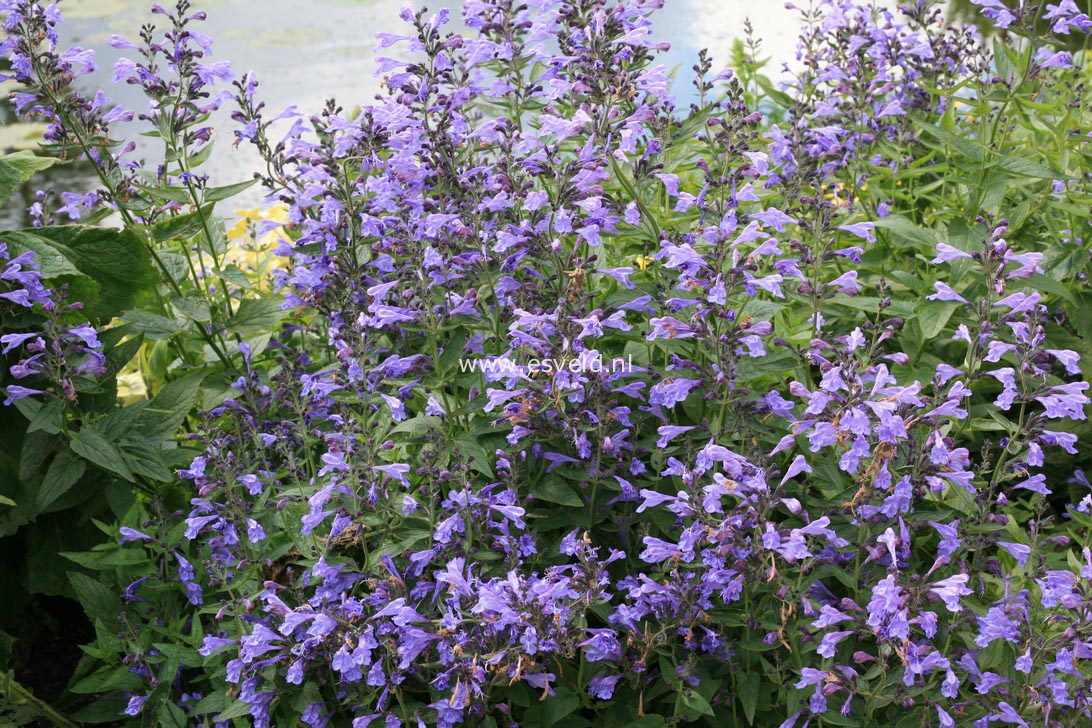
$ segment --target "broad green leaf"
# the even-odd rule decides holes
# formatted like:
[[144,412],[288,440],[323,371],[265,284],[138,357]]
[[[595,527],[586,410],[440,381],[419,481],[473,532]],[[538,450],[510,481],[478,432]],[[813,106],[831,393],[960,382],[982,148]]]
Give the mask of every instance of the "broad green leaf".
[[257,179],[253,179],[242,182],[225,186],[209,188],[205,190],[204,198],[206,202],[212,203],[232,197],[256,184]]
[[47,157],[40,157],[28,150],[24,150],[0,157],[0,202],[7,201],[13,191],[22,184],[30,180],[33,175],[58,163],[58,159]]
[[280,308],[280,300],[273,297],[265,297],[254,299],[245,299],[241,301],[233,316],[226,323],[226,329],[245,337],[256,335],[274,329],[284,317],[284,313]]
[[56,434],[60,432],[64,423],[65,402],[58,398],[52,398],[43,402],[41,406],[31,419],[26,432],[42,431],[51,434]]
[[122,611],[122,604],[120,598],[110,586],[90,576],[76,571],[68,572],[68,578],[77,599],[83,608],[89,619],[102,621],[104,625],[112,625],[116,623],[118,614]]
[[121,453],[115,445],[104,438],[95,430],[86,426],[72,437],[70,444],[71,450],[81,457],[105,470],[115,473],[131,483],[134,477]]
[[1026,177],[1055,180],[1062,180],[1071,178],[1070,176],[1023,157],[1006,156],[998,163],[998,167],[1008,172]]
[[905,217],[895,215],[891,215],[876,222],[876,227],[889,230],[893,235],[904,240],[924,245],[931,249],[935,249],[938,239],[933,230],[916,225]]
[[89,570],[106,570],[124,566],[135,566],[147,562],[148,558],[142,550],[135,548],[113,548],[112,550],[106,551],[74,552],[63,552],[59,555]]
[[163,464],[160,451],[143,445],[126,445],[121,449],[126,463],[135,475],[154,481],[165,483],[173,482],[175,476],[174,472]]
[[172,306],[179,314],[192,321],[199,323],[207,323],[211,322],[211,312],[208,303],[196,296],[188,296],[182,298],[176,297],[172,297],[170,301]]
[[957,302],[943,301],[924,301],[920,307],[918,320],[923,338],[926,342],[934,338],[940,334],[955,311],[963,305]]
[[163,220],[155,224],[152,229],[152,234],[156,241],[164,243],[177,238],[188,238],[201,232],[203,228],[202,221],[202,214],[207,221],[213,213],[213,206],[209,204],[202,207],[200,211],[195,210],[191,212],[174,216]]
[[148,438],[169,438],[173,436],[189,414],[197,400],[201,385],[205,377],[205,369],[192,371],[163,387],[158,394],[147,403],[140,415],[138,433]]
[[1027,285],[1041,292],[1054,295],[1070,303],[1075,303],[1075,299],[1072,293],[1068,287],[1052,278],[1039,274],[1034,274],[1026,280]]
[[532,488],[533,495],[538,499],[557,504],[570,507],[580,507],[584,506],[583,498],[568,484],[555,476],[547,476],[542,483]]
[[36,501],[36,506],[40,512],[45,509],[68,491],[83,475],[86,469],[85,461],[74,456],[70,450],[66,448],[54,457],[38,490]]
[[754,670],[737,673],[737,693],[744,711],[748,724],[753,725],[758,702],[760,682],[760,675]]
[[91,279],[99,287],[83,301],[85,305],[84,314],[93,320],[107,321],[126,309],[131,308],[158,283],[159,278],[151,263],[150,256],[142,241],[130,231],[77,225],[45,227],[8,233],[5,238],[26,246],[49,246],[58,253],[81,274]]

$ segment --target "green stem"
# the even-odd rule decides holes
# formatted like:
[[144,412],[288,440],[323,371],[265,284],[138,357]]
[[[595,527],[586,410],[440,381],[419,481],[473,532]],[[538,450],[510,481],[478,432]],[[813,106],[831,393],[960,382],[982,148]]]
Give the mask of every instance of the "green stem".
[[19,684],[14,678],[13,672],[0,673],[0,696],[16,705],[29,705],[42,717],[50,721],[53,725],[68,728],[78,728],[78,725],[61,714],[47,703],[39,699],[28,689]]

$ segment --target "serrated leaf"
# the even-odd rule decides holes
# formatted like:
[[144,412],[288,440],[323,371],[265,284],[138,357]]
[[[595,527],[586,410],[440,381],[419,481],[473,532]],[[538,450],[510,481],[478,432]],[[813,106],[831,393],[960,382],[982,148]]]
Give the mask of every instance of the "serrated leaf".
[[52,398],[43,402],[41,406],[30,420],[26,432],[42,431],[50,434],[59,434],[64,423],[65,402],[57,398]]
[[281,300],[271,297],[265,297],[254,299],[245,299],[241,301],[235,313],[225,324],[228,330],[245,337],[269,331],[275,328],[284,317],[284,313],[280,308]]
[[220,201],[234,196],[242,192],[256,184],[257,179],[252,179],[247,181],[219,187],[206,188],[204,196],[205,201],[211,203]]
[[95,430],[89,427],[85,427],[72,437],[70,444],[71,450],[81,457],[105,470],[115,473],[129,482],[133,482],[134,478],[121,453],[115,445],[107,440]]
[[1054,180],[1062,180],[1071,178],[1070,176],[1025,158],[1012,156],[1006,156],[998,163],[998,167],[1008,172],[1027,177]]
[[955,311],[961,307],[961,303],[946,301],[925,301],[921,306],[918,316],[918,320],[924,340],[929,341],[940,334]]
[[108,570],[116,567],[133,566],[148,562],[148,558],[144,552],[135,548],[117,548],[108,551],[72,552],[63,552],[59,555],[89,570]]
[[165,483],[172,482],[175,478],[174,472],[162,463],[159,451],[143,446],[125,446],[122,451],[126,463],[134,474],[152,480]]
[[57,454],[53,459],[40,486],[36,495],[35,504],[39,511],[44,510],[67,492],[83,475],[86,469],[85,461],[73,456],[71,451],[66,448]]
[[421,435],[439,427],[442,420],[438,417],[434,416],[418,415],[418,416],[408,419],[398,424],[390,430],[389,435],[399,434]]
[[47,157],[40,157],[28,150],[24,150],[0,157],[0,202],[7,201],[13,191],[27,181],[37,172],[48,168],[58,163],[58,159]]
[[737,691],[748,724],[753,725],[758,702],[760,677],[756,671],[738,672]]
[[537,498],[548,502],[570,507],[584,507],[584,501],[571,486],[559,478],[548,476],[543,482],[532,489],[533,495]]
[[141,435],[147,438],[169,438],[173,436],[189,414],[197,400],[206,370],[195,370],[165,385],[157,395],[148,401],[139,418]]
[[202,207],[200,211],[195,210],[191,212],[174,216],[161,221],[153,226],[152,233],[155,240],[162,243],[179,238],[188,238],[203,231],[202,216],[208,220],[213,211],[213,206],[209,204]]
[[78,225],[37,228],[6,233],[5,240],[39,249],[45,244],[58,253],[81,275],[90,279],[97,289],[86,292],[80,290],[77,298],[85,304],[84,314],[94,322],[107,321],[136,303],[158,283],[159,278],[152,266],[150,256],[143,242],[131,231]]
[[122,611],[122,604],[120,599],[111,587],[88,575],[76,571],[72,571],[67,573],[69,582],[77,599],[92,622],[99,620],[105,625],[112,625],[116,623],[118,614]]
[[192,321],[199,323],[207,323],[211,322],[211,313],[207,302],[195,296],[181,298],[177,297],[171,298],[171,305],[179,314]]
[[876,227],[888,230],[897,237],[912,242],[924,245],[931,249],[935,249],[938,239],[933,231],[915,224],[906,218],[898,215],[892,215],[876,221]]

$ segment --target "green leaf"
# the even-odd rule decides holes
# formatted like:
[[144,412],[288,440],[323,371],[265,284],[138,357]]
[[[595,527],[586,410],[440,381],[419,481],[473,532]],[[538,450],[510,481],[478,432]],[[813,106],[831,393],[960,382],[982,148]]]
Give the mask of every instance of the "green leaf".
[[211,312],[208,303],[195,295],[184,297],[172,297],[170,300],[172,306],[179,314],[192,321],[199,323],[207,323],[211,322]]
[[737,694],[740,700],[748,724],[753,725],[758,702],[760,679],[759,674],[753,670],[742,672],[737,672]]
[[175,704],[169,700],[163,700],[159,705],[156,711],[156,725],[166,728],[186,728],[187,724],[187,718],[185,712]]
[[85,315],[95,321],[105,321],[132,307],[159,282],[159,278],[151,263],[150,256],[143,242],[131,231],[75,225],[54,227],[45,227],[7,233],[5,239],[23,246],[41,248],[48,245],[81,274],[90,278],[97,286],[97,290],[83,300]]
[[159,393],[147,403],[138,420],[138,432],[146,438],[169,438],[173,436],[189,414],[197,400],[206,372],[202,369],[193,371],[169,383],[161,389]]
[[760,86],[768,97],[783,108],[788,109],[794,108],[796,102],[787,94],[777,89],[769,78],[763,75],[755,75],[755,82]]
[[984,162],[991,156],[990,152],[983,146],[939,127],[928,124],[921,124],[919,128],[964,156],[976,162]]
[[30,180],[35,173],[48,168],[58,163],[58,159],[46,157],[40,157],[28,150],[24,150],[0,157],[0,202],[7,201],[13,191],[22,184]]
[[962,306],[958,302],[944,301],[925,301],[919,309],[918,320],[924,340],[928,341],[939,335],[955,311]]
[[135,548],[115,548],[109,551],[71,552],[63,552],[59,555],[89,570],[106,570],[126,566],[134,566],[148,562],[148,557],[142,550]]
[[206,202],[212,203],[232,197],[256,184],[257,179],[252,179],[247,181],[220,187],[206,188],[204,197]]
[[118,717],[126,707],[128,702],[123,692],[108,693],[70,716],[80,724],[91,723],[116,723]]
[[580,700],[575,694],[563,692],[559,689],[556,695],[547,699],[543,705],[543,716],[541,724],[547,726],[564,725],[563,721],[580,706]]
[[104,438],[95,430],[89,427],[85,427],[72,437],[70,444],[71,450],[81,457],[105,470],[115,473],[129,482],[133,482],[134,478],[121,453],[115,445]]
[[54,457],[39,488],[36,498],[36,506],[39,511],[44,510],[63,495],[76,484],[83,475],[86,469],[86,465],[84,461],[74,456],[70,450],[66,448]]
[[235,313],[226,323],[226,329],[245,337],[258,334],[272,330],[278,325],[284,316],[284,312],[280,308],[280,300],[272,297],[265,297],[254,299],[245,299],[241,301]]
[[916,225],[905,217],[895,215],[891,215],[876,222],[876,227],[888,230],[897,237],[908,241],[924,245],[931,249],[935,249],[938,239],[932,230]]
[[691,688],[687,688],[679,691],[675,709],[675,716],[680,717],[684,720],[694,720],[700,715],[714,716],[714,712],[707,699],[695,690]]
[[119,690],[136,691],[143,685],[143,679],[131,672],[127,665],[119,665],[115,667],[104,667],[80,681],[75,686],[71,688],[71,692],[79,694],[93,694]]
[[202,207],[200,211],[195,211],[168,218],[153,225],[152,234],[155,240],[162,243],[179,238],[188,238],[203,231],[202,214],[207,221],[213,212],[213,205],[209,204]]
[[998,163],[998,167],[1014,174],[1034,178],[1054,180],[1070,179],[1071,176],[1060,172],[1022,157],[1006,156]]
[[105,356],[107,369],[110,376],[116,376],[133,358],[139,351],[143,343],[143,335],[139,334],[136,336],[128,339],[106,351]]
[[142,445],[125,445],[122,450],[126,463],[135,475],[151,480],[163,483],[172,482],[175,478],[174,472],[165,465],[162,460],[161,451]]
[[58,398],[52,398],[44,402],[31,419],[26,432],[42,431],[51,434],[56,434],[60,432],[64,422],[65,402]]
[[397,424],[388,434],[392,435],[405,433],[414,436],[422,435],[439,428],[442,422],[441,417],[433,416],[419,415]]
[[1034,274],[1025,280],[1027,285],[1041,292],[1054,295],[1070,303],[1075,303],[1076,301],[1072,293],[1068,287],[1052,278],[1039,274]]
[[556,476],[548,476],[543,482],[532,489],[534,496],[541,500],[569,507],[581,507],[585,505],[579,494],[568,484]]
[[[51,280],[62,278],[87,278],[64,254],[48,242],[30,234],[25,235],[20,231],[9,231],[4,233],[5,240],[9,245],[13,255],[29,251],[33,252],[41,274],[44,279]],[[88,280],[82,282],[92,285],[97,289],[97,285]]]
[[176,202],[184,204],[191,203],[192,201],[189,191],[183,187],[136,185],[137,189],[144,193],[149,197],[157,201]]
[[124,609],[120,599],[111,587],[99,580],[80,572],[72,571],[68,573],[68,579],[77,598],[91,622],[98,620],[107,626],[116,624],[118,615]]
[[220,722],[242,717],[250,715],[250,704],[239,700],[236,700],[224,711],[214,716],[213,721]]

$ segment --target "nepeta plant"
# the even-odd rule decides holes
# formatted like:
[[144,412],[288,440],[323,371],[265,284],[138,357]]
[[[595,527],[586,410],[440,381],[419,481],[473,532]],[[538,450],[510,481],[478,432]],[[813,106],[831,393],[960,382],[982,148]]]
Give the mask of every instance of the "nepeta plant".
[[[1083,167],[1087,105],[1066,95],[1081,84],[1076,58],[1043,54],[1049,38],[989,47],[971,28],[948,28],[925,3],[895,13],[850,2],[824,2],[807,12],[796,73],[779,89],[750,68],[718,72],[704,53],[693,69],[689,109],[677,102],[648,19],[658,2],[487,1],[463,5],[467,37],[445,31],[448,14],[403,9],[404,34],[382,34],[380,45],[404,54],[379,60],[385,92],[350,114],[334,101],[306,120],[293,111],[269,117],[252,74],[236,83],[236,139],[260,150],[269,200],[287,206],[288,262],[276,276],[281,305],[300,317],[272,338],[238,343],[238,377],[193,438],[202,451],[180,474],[190,487],[188,503],[146,498],[122,519],[115,542],[96,549],[120,594],[89,607],[101,630],[75,692],[103,694],[87,717],[127,716],[165,724],[449,725],[731,724],[1080,725],[1089,718],[1089,502],[1079,446],[1087,410],[1085,292],[1061,273],[1089,267],[1080,207],[1091,202]],[[1047,8],[1059,31],[1087,31],[1088,18],[1067,5]]]

